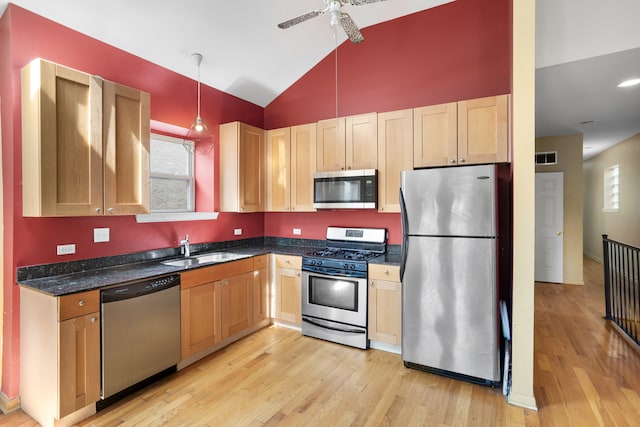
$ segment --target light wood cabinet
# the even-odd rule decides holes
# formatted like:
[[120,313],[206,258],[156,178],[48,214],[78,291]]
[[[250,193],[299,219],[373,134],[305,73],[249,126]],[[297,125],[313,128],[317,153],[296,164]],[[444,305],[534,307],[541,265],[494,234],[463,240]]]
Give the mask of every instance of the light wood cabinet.
[[401,285],[399,274],[399,267],[393,266],[374,264],[369,264],[368,270],[369,288],[368,321],[368,331],[369,339],[376,341],[399,346],[402,338],[401,323],[402,304]]
[[239,333],[247,329],[253,325],[253,303],[254,273],[251,271],[222,280],[221,295],[222,338],[223,340]]
[[181,358],[185,359],[219,343],[222,339],[221,312],[221,305],[220,298],[222,282],[213,276],[211,278],[199,285],[185,289],[181,289]]
[[458,102],[458,163],[497,163],[509,161],[509,95],[504,95],[462,101]]
[[401,171],[413,169],[413,109],[404,110],[382,113],[378,114],[378,212],[400,212],[399,193],[401,182]]
[[349,169],[375,169],[377,165],[377,113],[369,113],[360,115],[319,121],[317,125],[317,145],[316,171],[333,171]]
[[54,297],[26,288],[21,288],[21,338],[20,342],[21,348],[20,372],[21,378],[21,405],[23,410],[43,426],[52,426],[65,416],[76,421],[96,411],[94,403],[100,399],[100,322],[99,291],[91,291],[59,297]]
[[253,307],[254,307],[253,323],[258,324],[263,321],[270,319],[269,300],[270,293],[269,291],[270,287],[269,262],[269,255],[262,255],[260,256],[254,257],[254,287],[253,291],[254,299]]
[[302,258],[298,256],[280,255],[275,255],[275,319],[292,325],[301,326],[301,288],[302,284],[301,273]]
[[239,122],[232,122],[220,125],[220,210],[226,212],[259,212],[265,209],[265,131],[259,128]]
[[[229,338],[242,333],[262,320],[256,320],[254,304],[255,294],[258,282],[266,289],[266,283],[260,283],[266,279],[266,255],[206,267],[181,273],[181,354],[183,360],[209,349]],[[261,288],[259,298],[266,298],[265,289]]]
[[418,167],[509,162],[509,94],[489,97],[481,98],[419,108],[414,109],[414,166]]
[[458,152],[457,117],[457,102],[428,106],[414,109],[414,167],[438,166],[452,164],[457,164]]
[[106,81],[94,76],[37,58],[22,69],[22,108],[23,216],[61,216],[118,215],[145,213],[149,211],[149,154],[150,124],[149,118],[150,102],[149,94]]
[[128,215],[148,213],[150,208],[150,97],[147,93],[105,80],[103,84],[103,114],[104,208],[107,214]]
[[317,125],[315,123],[293,126],[291,126],[291,210],[298,212],[314,212],[313,201],[313,177],[316,170],[316,147]]
[[313,207],[313,176],[316,165],[316,123],[266,131],[267,143],[267,212],[284,212],[293,211],[302,212],[316,211]]

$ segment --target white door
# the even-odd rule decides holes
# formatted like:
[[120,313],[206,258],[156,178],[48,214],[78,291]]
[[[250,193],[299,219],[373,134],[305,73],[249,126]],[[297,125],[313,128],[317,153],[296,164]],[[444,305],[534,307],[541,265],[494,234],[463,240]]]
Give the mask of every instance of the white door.
[[535,268],[534,281],[562,283],[563,279],[563,172],[551,172],[549,173],[536,173],[535,184]]

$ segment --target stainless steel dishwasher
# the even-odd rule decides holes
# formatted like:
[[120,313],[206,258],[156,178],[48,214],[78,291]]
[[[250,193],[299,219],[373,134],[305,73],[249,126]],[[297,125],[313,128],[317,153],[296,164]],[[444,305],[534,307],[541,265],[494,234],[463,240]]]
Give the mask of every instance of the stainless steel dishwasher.
[[103,401],[111,397],[116,400],[136,385],[168,369],[174,369],[180,358],[180,275],[172,275],[165,277],[109,288],[101,291],[102,336],[101,363],[102,384],[101,395]]

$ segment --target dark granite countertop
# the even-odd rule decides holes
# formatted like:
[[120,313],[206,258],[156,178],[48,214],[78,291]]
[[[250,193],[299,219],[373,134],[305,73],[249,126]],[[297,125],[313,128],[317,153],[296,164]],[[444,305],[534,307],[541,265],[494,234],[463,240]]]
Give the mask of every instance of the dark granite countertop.
[[[19,285],[53,296],[59,296],[103,288],[110,286],[179,273],[193,269],[206,267],[220,263],[213,263],[188,266],[173,266],[162,264],[164,260],[180,258],[179,248],[159,250],[135,254],[37,266],[21,267],[17,268],[17,281]],[[217,251],[234,253],[234,257],[223,262],[230,262],[249,257],[270,253],[293,255],[301,255],[321,246],[325,242],[291,239],[251,239],[238,245],[226,244],[192,245],[192,256]]]
[[[174,274],[198,268],[202,268],[221,263],[198,264],[190,266],[173,266],[162,264],[163,260],[181,258],[180,248],[170,248],[133,254],[37,266],[19,267],[17,271],[17,281],[19,285],[53,296],[59,296],[103,288],[110,286]],[[299,256],[325,245],[325,241],[315,240],[271,238],[267,237],[234,242],[228,242],[192,245],[192,256],[217,251],[234,253],[234,257],[223,262],[230,262],[249,257],[270,253]],[[399,247],[389,244],[387,253],[371,260],[370,263],[399,265],[400,259]]]

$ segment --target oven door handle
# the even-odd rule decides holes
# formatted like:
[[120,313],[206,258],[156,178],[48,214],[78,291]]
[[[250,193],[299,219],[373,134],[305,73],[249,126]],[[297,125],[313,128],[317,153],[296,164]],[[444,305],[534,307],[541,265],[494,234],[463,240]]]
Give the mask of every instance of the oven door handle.
[[315,326],[340,332],[359,334],[366,334],[366,330],[358,329],[350,329],[352,328],[344,329],[335,327],[320,323],[316,322],[305,317],[303,317],[301,321],[306,322]]

